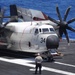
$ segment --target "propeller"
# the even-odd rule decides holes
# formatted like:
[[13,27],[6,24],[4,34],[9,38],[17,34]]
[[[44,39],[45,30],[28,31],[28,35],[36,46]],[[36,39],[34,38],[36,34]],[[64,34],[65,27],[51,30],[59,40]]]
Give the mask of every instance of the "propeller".
[[[3,19],[5,11],[5,10],[0,7],[0,33],[1,33],[6,25],[7,24],[1,24],[3,23]],[[4,27],[3,28],[3,26],[4,26]]]
[[2,24],[5,11],[4,7],[2,10],[0,6],[0,27]]
[[1,24],[4,26],[0,26],[0,33],[4,32],[4,30],[7,24],[13,21],[10,21],[12,20],[9,21],[4,24]]
[[[7,18],[7,17],[4,16],[4,13],[5,13],[5,9],[0,7],[0,32],[2,34],[4,33],[4,30],[7,24],[14,21],[15,20],[15,18],[13,18],[8,21],[6,23],[3,24],[3,18]],[[9,17],[8,18],[9,18]]]
[[62,38],[62,35],[65,34],[67,41],[69,44],[69,39],[67,31],[67,29],[71,31],[75,32],[75,28],[74,30],[73,28],[69,26],[69,24],[75,21],[75,18],[72,19],[67,22],[66,21],[68,15],[71,8],[71,6],[67,8],[67,9],[64,15],[64,19],[61,18],[61,16],[58,6],[56,6],[56,10],[59,20],[60,21],[58,21],[54,19],[49,16],[48,15],[49,20],[50,20],[55,23],[56,23],[58,28],[59,28],[59,38]]

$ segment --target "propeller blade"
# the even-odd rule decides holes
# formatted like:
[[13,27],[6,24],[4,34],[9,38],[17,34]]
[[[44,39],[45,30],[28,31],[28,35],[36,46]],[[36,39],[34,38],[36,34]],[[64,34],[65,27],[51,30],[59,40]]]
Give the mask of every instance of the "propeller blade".
[[5,13],[5,9],[0,7],[0,25],[2,25],[4,13]]
[[53,22],[57,24],[59,24],[59,22],[52,18],[48,16],[48,19]]
[[0,27],[2,23],[1,21],[2,19],[1,10],[1,6],[0,8]]
[[1,34],[4,30],[6,26],[9,22],[12,22],[10,21],[6,22],[3,26],[4,27],[0,27],[0,32]]
[[60,27],[59,29],[59,38],[62,38],[63,32],[63,31]]
[[6,25],[11,21],[9,21],[7,22],[2,26],[6,27]]
[[68,43],[69,43],[69,39],[68,34],[65,28],[64,33],[65,35]]
[[14,17],[12,20],[6,22],[3,26],[4,27],[6,27],[7,24],[14,21]]
[[66,23],[69,24],[75,21],[75,18],[74,18],[70,20]]
[[59,10],[58,6],[56,6],[56,9],[58,17],[60,21],[61,23],[62,21],[62,20]]
[[64,20],[65,22],[68,15],[71,8],[71,6],[69,7],[68,8],[65,13],[64,18]]
[[68,26],[67,25],[67,29],[72,31],[75,32],[75,29],[72,28]]

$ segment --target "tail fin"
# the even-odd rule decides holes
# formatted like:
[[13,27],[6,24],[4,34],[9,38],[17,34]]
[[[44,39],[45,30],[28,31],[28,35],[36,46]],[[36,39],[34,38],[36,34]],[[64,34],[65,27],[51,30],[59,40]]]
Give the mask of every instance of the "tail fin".
[[17,8],[15,4],[11,5],[10,6],[10,13],[11,19],[14,19],[13,22],[17,22],[18,21],[18,17]]

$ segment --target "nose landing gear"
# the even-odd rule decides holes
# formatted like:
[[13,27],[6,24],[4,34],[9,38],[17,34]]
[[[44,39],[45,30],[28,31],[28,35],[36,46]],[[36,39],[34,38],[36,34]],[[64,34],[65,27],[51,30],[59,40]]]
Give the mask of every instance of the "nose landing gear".
[[48,48],[47,57],[47,61],[50,62],[51,62],[55,61],[52,54],[51,53],[49,49]]
[[54,62],[55,60],[54,61],[54,56],[58,56],[58,57],[63,55],[55,50],[57,49],[47,49],[48,51],[42,54],[44,55],[42,57],[49,62]]
[[49,62],[53,62],[54,60],[53,56],[50,51],[49,49],[48,51],[47,51],[43,53],[42,54],[43,59]]

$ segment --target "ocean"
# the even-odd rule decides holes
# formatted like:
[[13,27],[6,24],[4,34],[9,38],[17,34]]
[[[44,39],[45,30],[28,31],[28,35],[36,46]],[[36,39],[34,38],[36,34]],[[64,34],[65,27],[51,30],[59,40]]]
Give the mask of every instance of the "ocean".
[[[63,18],[66,10],[70,5],[71,7],[71,9],[69,13],[66,21],[71,20],[69,19],[75,18],[75,0],[0,0],[0,5],[1,7],[5,7],[6,11],[5,15],[9,15],[9,5],[12,4],[16,4],[16,5],[21,7],[34,9],[42,11],[46,14],[55,19],[58,20],[58,17],[56,13],[56,5],[58,5],[58,7],[59,7],[62,18]],[[70,39],[75,39],[75,32],[74,32],[67,30],[68,31],[68,35]],[[71,26],[73,28],[75,28],[75,22],[72,23],[68,25]],[[64,35],[63,36],[64,38]]]

